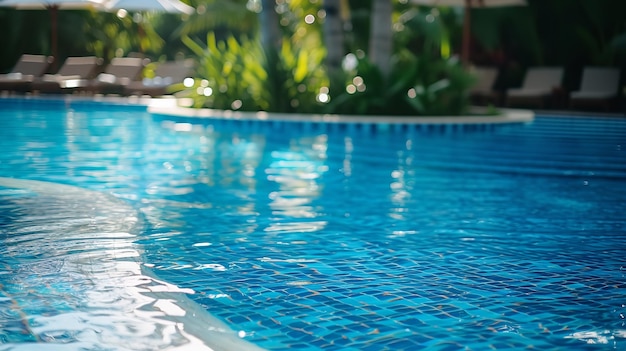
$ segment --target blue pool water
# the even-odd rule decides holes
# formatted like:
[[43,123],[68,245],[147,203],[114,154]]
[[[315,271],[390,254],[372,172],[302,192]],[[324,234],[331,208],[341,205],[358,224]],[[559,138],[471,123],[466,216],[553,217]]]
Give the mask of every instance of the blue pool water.
[[[134,336],[132,350],[190,346],[198,340],[167,328],[183,329],[217,349],[243,350],[254,345],[269,350],[577,350],[626,350],[626,119],[615,117],[538,116],[532,124],[455,132],[404,130],[376,132],[366,128],[304,126],[294,123],[268,124],[185,119],[147,113],[144,108],[82,102],[0,99],[0,177],[36,181],[17,184],[5,179],[0,185],[0,350],[25,350],[36,342],[72,350],[122,350],[126,336]],[[176,312],[138,314],[156,306],[155,301],[173,301],[192,312],[172,325]],[[147,286],[166,286],[169,294],[142,303]],[[110,281],[112,270],[132,279]],[[214,331],[233,336],[224,341]]]

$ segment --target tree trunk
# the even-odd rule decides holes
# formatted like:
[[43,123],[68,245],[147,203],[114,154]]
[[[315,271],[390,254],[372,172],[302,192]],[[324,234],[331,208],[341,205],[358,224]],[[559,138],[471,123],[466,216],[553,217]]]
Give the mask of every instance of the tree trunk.
[[391,71],[392,39],[392,0],[373,0],[372,4],[371,21],[370,27],[371,27],[369,47],[369,56],[372,63],[378,66],[384,76],[388,77]]
[[462,39],[462,49],[461,56],[463,65],[469,67],[470,60],[471,38],[471,10],[472,0],[465,0],[464,13],[464,17]]
[[261,26],[261,39],[263,46],[266,50],[271,48],[273,49],[280,50],[282,39],[280,32],[278,15],[275,9],[276,4],[276,0],[262,0],[262,8],[260,24]]
[[344,41],[342,25],[342,21],[340,13],[341,0],[324,0],[324,7],[326,15],[323,27],[325,44],[327,51],[326,62],[326,66],[329,72],[336,72],[341,68],[341,64],[344,53]]

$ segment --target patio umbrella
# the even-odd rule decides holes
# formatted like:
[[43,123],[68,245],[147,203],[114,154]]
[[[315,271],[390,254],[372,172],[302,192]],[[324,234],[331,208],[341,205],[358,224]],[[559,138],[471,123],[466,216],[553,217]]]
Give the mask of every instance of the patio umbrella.
[[464,7],[463,39],[462,42],[462,60],[465,65],[469,63],[470,46],[471,36],[470,30],[471,26],[471,8],[499,7],[512,6],[526,6],[527,4],[526,0],[411,0],[412,4],[431,6],[456,7]]
[[194,12],[194,8],[178,0],[110,0],[104,4],[108,10],[116,10],[123,9],[129,11],[151,11],[173,13],[181,13],[190,14]]
[[51,20],[51,49],[53,58],[54,60],[52,64],[56,66],[58,59],[58,9],[81,9],[102,8],[102,5],[105,0],[0,0],[0,7],[10,7],[18,9],[33,10],[42,10],[46,9],[49,11]]

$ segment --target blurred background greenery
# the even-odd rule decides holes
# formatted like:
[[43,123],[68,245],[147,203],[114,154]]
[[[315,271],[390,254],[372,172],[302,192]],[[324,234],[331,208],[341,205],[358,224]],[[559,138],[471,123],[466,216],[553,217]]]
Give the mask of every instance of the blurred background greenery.
[[[199,107],[287,112],[317,112],[377,114],[457,114],[466,112],[469,104],[465,93],[474,81],[457,58],[461,49],[463,8],[417,6],[409,0],[182,0],[197,10],[191,15],[148,13],[130,13],[125,16],[107,12],[66,10],[59,11],[58,54],[60,61],[69,56],[95,55],[109,61],[112,57],[140,53],[155,62],[190,57],[197,61],[195,80],[179,87]],[[583,67],[591,65],[616,66],[626,72],[626,0],[527,0],[528,6],[473,9],[471,25],[472,41],[470,61],[473,65],[498,66],[503,73],[495,86],[501,89],[519,84],[527,67],[543,65],[561,66],[566,69],[564,88],[572,91],[578,86]],[[50,19],[46,11],[29,11],[0,8],[0,73],[9,71],[22,53],[50,54]],[[380,27],[388,18],[392,22],[388,32]]]

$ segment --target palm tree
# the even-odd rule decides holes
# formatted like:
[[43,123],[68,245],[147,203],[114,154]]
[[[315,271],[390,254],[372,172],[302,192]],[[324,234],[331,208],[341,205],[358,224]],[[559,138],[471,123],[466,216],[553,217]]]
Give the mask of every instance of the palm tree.
[[326,15],[323,28],[324,32],[324,40],[327,52],[326,61],[326,67],[329,72],[337,72],[341,67],[341,63],[344,53],[344,39],[342,25],[342,21],[340,13],[341,0],[324,0],[324,8]]
[[372,5],[369,47],[369,54],[371,62],[379,68],[384,77],[388,77],[391,71],[392,39],[392,0],[373,0]]
[[278,50],[281,46],[282,38],[279,26],[279,19],[275,8],[276,4],[276,0],[262,0],[262,8],[260,16],[261,32],[261,38],[263,47],[267,50],[272,49]]

